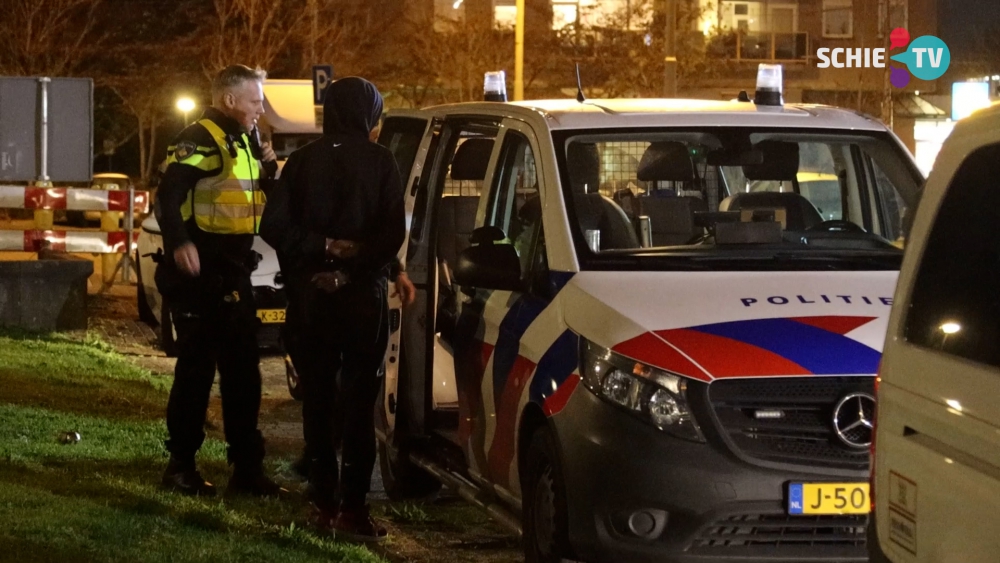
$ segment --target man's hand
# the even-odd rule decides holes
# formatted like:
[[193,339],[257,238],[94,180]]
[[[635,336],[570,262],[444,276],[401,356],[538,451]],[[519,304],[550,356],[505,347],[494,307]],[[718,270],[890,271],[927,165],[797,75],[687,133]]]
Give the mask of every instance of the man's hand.
[[262,162],[276,161],[277,158],[275,153],[271,142],[263,142],[261,145]]
[[416,290],[414,285],[405,272],[399,272],[399,273],[395,282],[395,291],[400,297],[403,307],[408,307],[415,301],[416,295]]
[[328,293],[332,293],[337,291],[348,283],[348,277],[343,273],[339,271],[335,272],[321,272],[316,274],[311,278],[311,282],[318,288]]
[[173,257],[175,263],[180,271],[188,276],[195,277],[200,274],[200,261],[198,251],[194,244],[190,242],[186,242],[174,250]]
[[352,241],[346,240],[326,239],[326,254],[329,256],[344,259],[354,258],[358,253],[358,249],[359,245]]

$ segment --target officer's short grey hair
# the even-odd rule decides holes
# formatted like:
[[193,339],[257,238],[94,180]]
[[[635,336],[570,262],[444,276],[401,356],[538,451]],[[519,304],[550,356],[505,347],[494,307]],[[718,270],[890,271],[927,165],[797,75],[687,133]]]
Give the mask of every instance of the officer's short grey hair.
[[267,72],[259,67],[253,69],[244,65],[231,65],[220,71],[213,80],[212,85],[212,94],[214,99],[218,99],[221,95],[231,88],[239,86],[246,82],[252,81],[259,82],[263,82],[267,76]]

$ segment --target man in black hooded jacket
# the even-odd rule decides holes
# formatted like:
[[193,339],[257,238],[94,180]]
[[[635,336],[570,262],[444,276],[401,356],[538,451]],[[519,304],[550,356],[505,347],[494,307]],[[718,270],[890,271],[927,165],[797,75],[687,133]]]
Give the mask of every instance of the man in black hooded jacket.
[[[373,409],[381,383],[378,375],[389,337],[386,276],[405,235],[404,197],[397,167],[392,152],[368,139],[380,120],[383,99],[373,84],[361,78],[348,77],[329,85],[324,106],[324,137],[293,153],[285,164],[279,184],[270,196],[260,227],[260,236],[277,250],[289,298],[288,322],[300,336],[298,364],[304,393],[303,410],[304,436],[310,461],[310,496],[319,513],[319,526],[348,539],[381,541],[387,532],[370,517],[366,500],[376,456]],[[340,430],[343,464],[339,489],[336,443]]]

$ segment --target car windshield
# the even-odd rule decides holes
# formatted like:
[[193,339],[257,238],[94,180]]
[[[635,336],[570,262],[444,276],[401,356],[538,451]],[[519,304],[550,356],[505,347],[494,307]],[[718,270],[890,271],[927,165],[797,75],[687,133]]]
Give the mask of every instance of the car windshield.
[[909,209],[915,209],[923,179],[899,144],[887,133],[859,133],[854,131],[715,127],[699,129],[572,130],[553,133],[576,249],[583,265],[604,268],[671,264],[704,269],[750,268],[899,269]]
[[310,133],[277,133],[272,136],[272,146],[276,154],[278,160],[284,160],[288,158],[292,152],[321,137],[319,133],[312,134]]

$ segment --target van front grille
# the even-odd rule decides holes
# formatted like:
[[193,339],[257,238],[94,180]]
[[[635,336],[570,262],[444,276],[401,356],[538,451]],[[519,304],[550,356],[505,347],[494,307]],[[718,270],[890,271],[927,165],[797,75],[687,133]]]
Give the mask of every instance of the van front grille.
[[863,470],[868,467],[869,457],[867,448],[851,447],[838,437],[833,422],[834,410],[841,399],[851,393],[860,392],[874,396],[874,377],[830,377],[812,376],[808,377],[725,380],[717,380],[709,385],[709,397],[720,432],[728,437],[734,447],[747,456],[764,461],[830,468]]
[[765,547],[784,548],[819,546],[865,547],[867,515],[813,516],[791,516],[783,514],[740,514],[720,518],[700,530],[688,549]]

